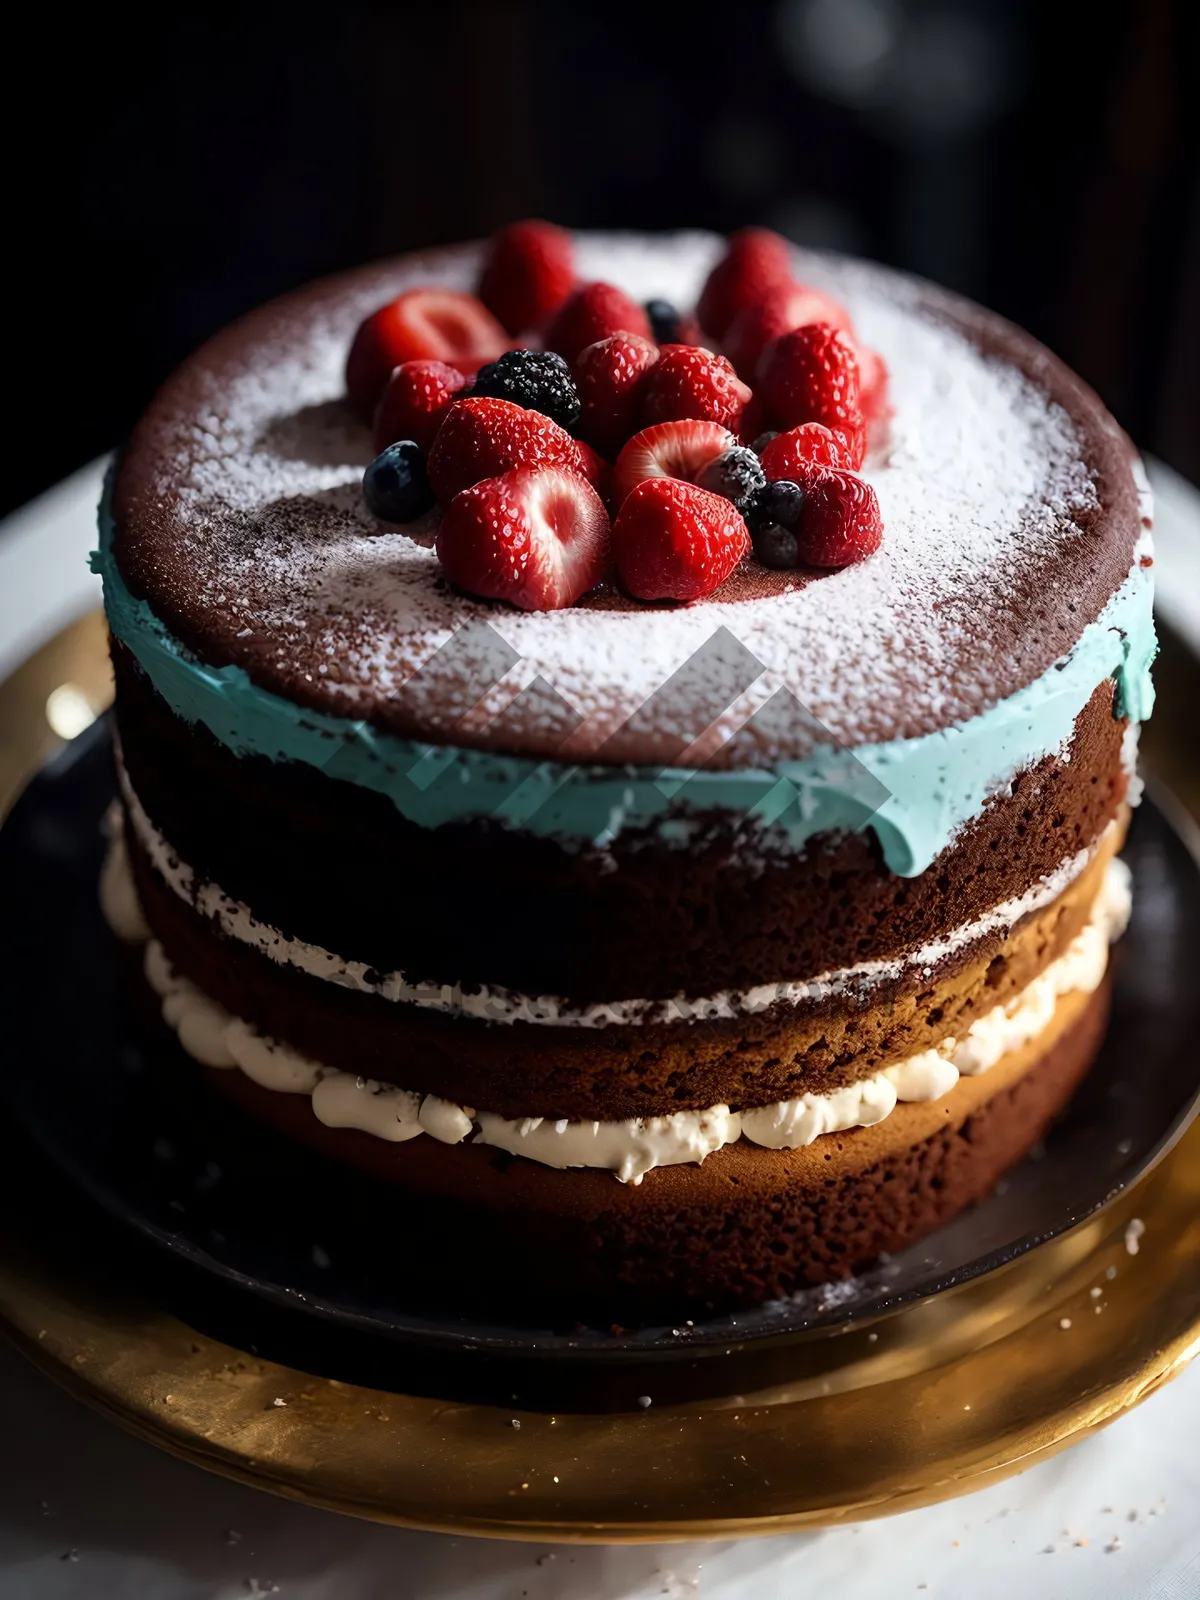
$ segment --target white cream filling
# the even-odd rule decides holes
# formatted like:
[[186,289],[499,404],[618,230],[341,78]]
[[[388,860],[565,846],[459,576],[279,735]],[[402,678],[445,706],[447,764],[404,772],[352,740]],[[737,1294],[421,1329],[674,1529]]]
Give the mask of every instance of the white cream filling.
[[314,944],[285,936],[280,930],[257,919],[249,906],[228,896],[216,883],[200,880],[148,818],[117,755],[122,790],[136,837],[165,884],[225,936],[246,944],[279,965],[291,966],[307,975],[396,1002],[499,1023],[523,1023],[587,1028],[725,1019],[758,1014],[779,1003],[798,1005],[842,994],[867,992],[874,983],[915,970],[927,976],[939,961],[987,934],[1008,932],[1023,917],[1050,904],[1083,872],[1109,838],[1116,824],[1021,895],[901,958],[869,961],[797,981],[784,980],[699,998],[621,999],[578,1007],[556,996],[530,996],[486,985],[465,993],[459,985],[409,982],[401,971],[381,974],[368,963],[350,960]]
[[1073,991],[1093,992],[1104,976],[1110,942],[1123,931],[1130,909],[1130,873],[1121,860],[1109,862],[1088,922],[1066,951],[1017,996],[978,1019],[960,1040],[951,1039],[832,1094],[804,1096],[739,1113],[726,1106],[616,1122],[575,1122],[534,1117],[510,1119],[323,1066],[232,1015],[174,969],[157,940],[149,938],[129,872],[123,839],[114,835],[101,882],[101,904],[116,934],[134,943],[145,939],[145,973],[184,1049],[202,1064],[216,1068],[238,1068],[265,1090],[309,1094],[315,1116],[329,1127],[354,1129],[398,1143],[423,1133],[451,1145],[468,1138],[556,1168],[593,1167],[610,1170],[622,1181],[635,1184],[656,1167],[696,1161],[741,1138],[772,1149],[800,1148],[823,1134],[881,1122],[900,1101],[935,1100],[949,1092],[960,1076],[983,1073],[1005,1054],[1029,1042],[1049,1023],[1059,997]]

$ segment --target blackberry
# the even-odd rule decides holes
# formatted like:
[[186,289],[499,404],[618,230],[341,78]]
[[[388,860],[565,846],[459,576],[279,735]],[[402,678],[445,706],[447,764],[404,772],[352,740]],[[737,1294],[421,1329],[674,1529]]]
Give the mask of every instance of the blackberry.
[[425,456],[415,442],[407,440],[391,444],[368,466],[363,478],[363,492],[369,510],[380,520],[402,524],[415,520],[433,507],[436,499],[427,479]]
[[767,484],[755,494],[747,510],[747,519],[754,534],[773,526],[794,529],[798,526],[805,503],[804,490],[792,480],[782,479]]
[[699,487],[730,499],[738,509],[745,512],[753,499],[767,488],[766,475],[758,456],[749,447],[737,446],[729,449],[709,462],[694,480]]
[[798,564],[798,542],[794,532],[778,524],[769,524],[754,535],[754,553],[761,564],[771,569],[786,570],[795,568]]
[[660,344],[671,344],[679,342],[680,322],[680,314],[672,303],[664,299],[656,298],[645,302],[644,309],[649,320],[654,340]]
[[555,352],[520,349],[507,352],[478,371],[472,392],[474,396],[500,398],[545,415],[569,431],[577,425],[581,412],[580,398],[567,362]]

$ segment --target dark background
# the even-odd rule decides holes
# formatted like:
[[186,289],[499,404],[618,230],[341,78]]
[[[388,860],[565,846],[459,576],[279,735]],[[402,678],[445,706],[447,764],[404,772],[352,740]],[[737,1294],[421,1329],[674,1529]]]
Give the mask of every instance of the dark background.
[[315,275],[391,251],[476,235],[518,215],[541,214],[576,226],[773,225],[802,242],[864,253],[961,289],[1029,327],[1093,382],[1138,442],[1200,481],[1200,185],[1197,180],[1200,8],[1196,0],[1061,4],[1037,0],[731,0],[723,6],[494,0],[378,5],[332,0],[327,4],[77,12],[29,8],[9,44],[3,118],[10,185],[9,351],[19,421],[3,480],[5,510],[117,441],[173,364],[230,317]]

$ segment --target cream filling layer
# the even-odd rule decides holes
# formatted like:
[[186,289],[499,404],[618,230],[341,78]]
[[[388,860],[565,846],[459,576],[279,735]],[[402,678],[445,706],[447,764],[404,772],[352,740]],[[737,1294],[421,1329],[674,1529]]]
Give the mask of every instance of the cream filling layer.
[[1130,875],[1123,862],[1114,859],[1108,865],[1089,920],[1068,949],[1016,997],[979,1018],[960,1040],[952,1039],[828,1095],[807,1095],[738,1113],[723,1105],[660,1117],[611,1122],[575,1122],[534,1117],[510,1119],[323,1066],[232,1015],[175,970],[145,924],[130,873],[122,834],[112,839],[100,886],[101,905],[115,933],[131,942],[145,941],[144,972],[183,1048],[198,1061],[212,1068],[238,1068],[264,1090],[310,1095],[314,1115],[329,1127],[355,1129],[396,1143],[425,1134],[451,1145],[469,1138],[555,1168],[592,1167],[610,1170],[623,1182],[636,1184],[655,1167],[703,1161],[709,1154],[742,1138],[771,1149],[800,1148],[823,1134],[879,1123],[902,1101],[934,1101],[950,1091],[961,1075],[982,1074],[1005,1054],[1031,1041],[1050,1021],[1060,995],[1096,990],[1105,972],[1110,944],[1124,929],[1130,910]]
[[258,919],[248,905],[232,898],[213,882],[203,880],[179,855],[149,819],[117,755],[119,779],[133,830],[143,850],[167,886],[224,935],[250,947],[279,965],[290,966],[307,975],[388,1000],[501,1024],[521,1023],[588,1028],[726,1019],[758,1014],[780,1003],[796,1006],[843,994],[868,992],[874,983],[914,970],[927,976],[939,961],[987,934],[1009,931],[1021,918],[1050,904],[1077,878],[1106,844],[1117,824],[1113,823],[1089,847],[1073,855],[1028,890],[904,957],[866,962],[795,981],[779,981],[698,998],[621,999],[577,1007],[559,996],[531,996],[487,985],[465,991],[458,985],[410,982],[401,971],[381,973],[367,963],[347,959],[317,945],[289,937]]

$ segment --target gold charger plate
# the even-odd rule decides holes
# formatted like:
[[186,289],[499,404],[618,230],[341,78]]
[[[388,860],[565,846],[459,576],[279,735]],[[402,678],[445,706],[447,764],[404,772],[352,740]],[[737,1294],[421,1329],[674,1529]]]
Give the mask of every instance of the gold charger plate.
[[[1141,1183],[1078,1228],[997,1272],[862,1328],[798,1345],[792,1381],[766,1392],[613,1414],[550,1414],[392,1393],[290,1369],[209,1337],[162,1310],[145,1290],[38,1226],[36,1207],[9,1205],[0,1224],[0,1318],[11,1338],[39,1367],[95,1408],[146,1440],[203,1467],[307,1503],[412,1527],[523,1539],[604,1542],[767,1534],[881,1515],[951,1498],[1022,1470],[1103,1426],[1177,1374],[1200,1349],[1200,1123]],[[56,733],[74,732],[108,697],[102,626],[94,616],[69,628],[0,687],[0,808],[54,745]],[[1195,672],[1184,655],[1168,649],[1160,678],[1165,689]],[[1176,786],[1193,796],[1192,774],[1172,772]],[[1171,732],[1171,695],[1166,694],[1160,736]]]

